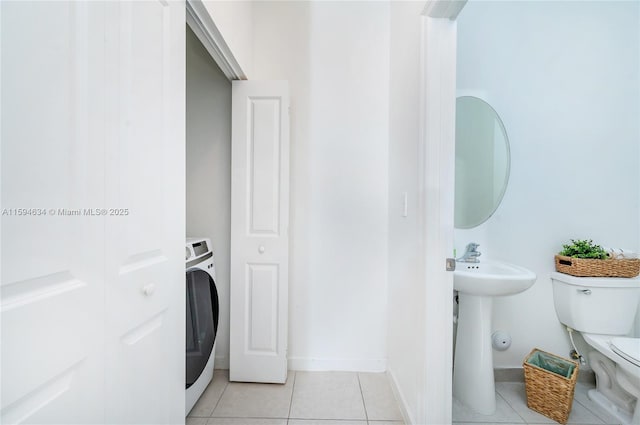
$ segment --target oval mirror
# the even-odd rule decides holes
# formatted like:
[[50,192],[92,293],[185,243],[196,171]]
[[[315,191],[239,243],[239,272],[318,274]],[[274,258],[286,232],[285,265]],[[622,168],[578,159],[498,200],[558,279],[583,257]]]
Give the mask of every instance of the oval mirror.
[[510,153],[508,139],[503,123],[494,109],[482,99],[470,96],[457,97],[456,108],[455,184],[454,227],[465,229],[475,227],[486,221],[495,211],[503,198],[507,185],[510,167]]

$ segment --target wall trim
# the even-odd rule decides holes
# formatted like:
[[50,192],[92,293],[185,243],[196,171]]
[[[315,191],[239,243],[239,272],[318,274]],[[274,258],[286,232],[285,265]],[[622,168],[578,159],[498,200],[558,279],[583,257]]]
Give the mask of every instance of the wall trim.
[[[422,369],[417,371],[419,384],[418,401],[415,423],[452,423],[453,322],[453,304],[450,297],[453,292],[453,273],[445,271],[445,259],[453,254],[453,227],[455,135],[457,23],[455,19],[466,3],[466,0],[431,0],[426,3],[422,18],[420,103],[421,121],[420,159],[421,227],[424,255],[425,282],[427,293],[424,302],[425,308],[426,332],[424,339],[428,345]],[[442,349],[435,350],[428,346],[435,340]]]
[[215,356],[215,369],[221,369],[228,370],[229,368],[229,360],[227,356]]
[[386,374],[391,387],[392,392],[396,400],[405,424],[412,424],[416,423],[413,417],[412,417],[408,408],[408,404],[405,397],[403,393],[398,385],[395,375],[391,370],[387,370]]
[[374,372],[378,373],[385,372],[387,368],[387,359],[368,359],[336,358],[291,357],[288,358],[288,367],[290,370],[309,371],[339,371],[362,372]]
[[[423,16],[422,33],[421,127],[420,172],[421,209],[423,213],[421,229],[425,256],[424,261],[424,272],[426,289],[425,306],[426,333],[423,344],[427,344],[423,368],[418,371],[419,389],[416,423],[452,423],[453,321],[453,304],[450,297],[453,292],[453,273],[445,271],[445,259],[453,254],[453,213],[455,126],[456,22],[448,19],[439,19]],[[439,349],[435,350],[428,345],[437,340]]]
[[230,80],[246,80],[247,76],[236,59],[201,0],[186,0],[186,22],[220,68],[226,77]]

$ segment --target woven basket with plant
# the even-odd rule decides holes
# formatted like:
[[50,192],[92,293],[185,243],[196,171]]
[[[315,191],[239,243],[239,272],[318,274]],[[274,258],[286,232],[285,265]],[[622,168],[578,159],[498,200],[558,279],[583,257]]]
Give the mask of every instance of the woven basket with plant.
[[570,244],[564,244],[561,252],[555,256],[556,271],[575,276],[586,277],[619,277],[632,278],[640,275],[640,259],[615,259],[611,258],[606,250],[599,245],[594,244],[592,240],[572,240]]

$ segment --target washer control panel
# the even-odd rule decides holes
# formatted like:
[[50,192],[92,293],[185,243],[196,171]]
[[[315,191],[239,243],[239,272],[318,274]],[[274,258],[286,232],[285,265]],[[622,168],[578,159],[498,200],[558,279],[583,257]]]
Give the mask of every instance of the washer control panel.
[[198,259],[205,256],[210,253],[211,249],[210,239],[206,238],[188,238],[186,242],[185,253],[185,261],[188,262]]

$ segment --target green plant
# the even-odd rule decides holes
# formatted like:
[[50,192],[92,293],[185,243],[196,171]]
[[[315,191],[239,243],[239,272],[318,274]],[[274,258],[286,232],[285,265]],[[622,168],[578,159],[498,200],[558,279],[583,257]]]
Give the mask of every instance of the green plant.
[[559,255],[567,256],[576,258],[591,259],[604,259],[608,258],[608,253],[599,245],[594,244],[592,240],[575,240],[571,239],[572,244],[564,244],[562,250]]

